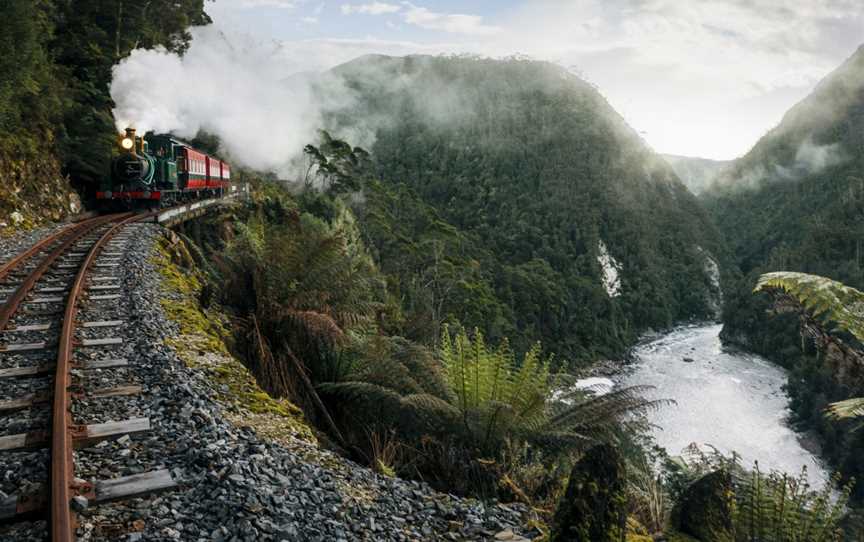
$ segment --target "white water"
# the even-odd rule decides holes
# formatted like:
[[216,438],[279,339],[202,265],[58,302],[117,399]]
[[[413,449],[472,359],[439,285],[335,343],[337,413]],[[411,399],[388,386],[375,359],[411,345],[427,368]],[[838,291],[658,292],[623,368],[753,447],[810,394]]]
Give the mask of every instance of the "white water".
[[[786,425],[789,415],[788,398],[782,388],[786,381],[786,374],[783,369],[758,356],[734,351],[724,351],[719,338],[721,325],[708,325],[677,330],[636,348],[637,367],[624,378],[623,385],[651,385],[657,388],[647,394],[651,398],[674,399],[678,404],[663,407],[649,415],[649,420],[658,426],[653,432],[657,442],[672,455],[677,455],[691,443],[710,444],[725,453],[738,452],[747,467],[759,460],[760,470],[777,469],[797,475],[806,465],[811,485],[822,486],[829,476],[815,455],[801,445],[801,436]],[[683,358],[691,358],[693,362],[685,362]]]

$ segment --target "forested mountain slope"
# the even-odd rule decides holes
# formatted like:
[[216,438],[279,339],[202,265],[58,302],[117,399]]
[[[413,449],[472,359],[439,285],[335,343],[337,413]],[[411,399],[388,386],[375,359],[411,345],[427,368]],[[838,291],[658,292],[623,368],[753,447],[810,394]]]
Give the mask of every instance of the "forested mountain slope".
[[[825,457],[846,476],[862,477],[860,457],[864,446],[864,433],[852,431],[850,424],[838,424],[824,418],[825,409],[832,402],[864,394],[864,379],[858,365],[844,358],[837,362],[818,354],[818,339],[804,340],[799,333],[799,318],[795,312],[783,311],[772,317],[767,314],[771,301],[765,294],[753,295],[752,290],[760,273],[778,271],[798,271],[826,276],[857,288],[864,287],[862,243],[864,239],[864,47],[818,85],[812,94],[787,112],[780,125],[764,136],[746,156],[737,161],[703,199],[732,247],[743,275],[727,286],[723,337],[780,362],[791,370],[788,387],[792,401],[793,421],[802,428],[810,429],[821,435]],[[864,497],[859,485],[855,497]]]
[[155,0],[136,4],[123,0],[89,0],[83,3],[64,0],[10,0],[3,3],[0,25],[0,124],[0,234],[6,227],[61,217],[80,210],[80,204],[69,183],[85,194],[105,173],[115,142],[116,132],[111,111],[113,105],[108,89],[114,65],[136,48],[163,46],[173,51],[184,51],[191,38],[187,27],[209,23],[202,0]]
[[[864,111],[864,48],[861,48],[839,68],[820,83],[811,95],[790,110],[779,125],[762,138],[747,155],[738,160],[718,180],[705,196],[704,200],[739,260],[744,279],[731,291],[726,313],[727,335],[776,358],[785,342],[772,340],[775,333],[764,334],[763,302],[753,300],[750,291],[759,273],[778,270],[801,271],[824,275],[857,287],[864,285],[862,242],[864,238]],[[784,325],[781,320],[770,325]]]
[[[440,269],[466,268],[471,277],[453,277],[452,287],[442,288],[438,299],[446,316],[483,328],[489,337],[520,337],[522,349],[535,340],[568,360],[621,353],[643,330],[668,326],[685,319],[710,317],[717,306],[716,262],[724,257],[719,238],[701,207],[659,155],[654,154],[593,87],[554,64],[533,61],[412,56],[401,58],[368,55],[333,70],[357,96],[356,103],[329,116],[336,133],[373,135],[372,156],[386,190],[410,194],[465,239],[446,253],[451,260]],[[371,239],[377,251],[412,249],[402,235]],[[417,213],[401,218],[408,228]],[[431,269],[440,263],[430,256],[427,264]],[[452,312],[453,307],[471,307],[470,311]]]

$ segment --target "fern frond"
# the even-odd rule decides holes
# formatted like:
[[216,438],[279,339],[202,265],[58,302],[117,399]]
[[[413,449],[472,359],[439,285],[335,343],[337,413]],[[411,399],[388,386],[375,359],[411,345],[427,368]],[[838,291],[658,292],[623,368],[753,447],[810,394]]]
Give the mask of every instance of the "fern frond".
[[316,311],[306,310],[295,310],[287,309],[281,314],[294,325],[303,329],[309,336],[322,341],[328,344],[337,344],[344,340],[345,336],[342,329],[331,316]]
[[859,341],[864,342],[864,293],[841,283],[821,276],[794,272],[776,272],[762,275],[755,288],[754,293],[771,289],[779,289],[793,296],[813,315],[827,324],[852,335]]
[[864,416],[864,398],[859,397],[833,403],[829,405],[828,412],[829,417],[836,419],[844,419],[860,417]]
[[345,401],[361,401],[370,403],[389,404],[397,404],[401,402],[401,396],[396,392],[383,386],[366,382],[358,381],[349,381],[347,382],[317,384],[316,388],[321,392]]
[[457,418],[460,412],[453,405],[448,402],[430,394],[421,393],[405,396],[402,400],[403,404],[414,409],[419,412],[430,413],[435,413],[439,415],[443,414],[449,417]]

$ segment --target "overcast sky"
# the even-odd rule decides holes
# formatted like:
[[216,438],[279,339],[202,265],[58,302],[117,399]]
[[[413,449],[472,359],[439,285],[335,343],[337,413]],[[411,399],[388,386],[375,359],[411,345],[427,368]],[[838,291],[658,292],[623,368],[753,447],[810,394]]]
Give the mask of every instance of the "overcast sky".
[[778,123],[787,109],[810,92],[815,84],[864,43],[864,0],[531,0],[423,1],[219,0],[206,6],[217,27],[231,39],[259,42],[278,56],[284,72],[326,69],[366,53],[396,54],[469,52],[492,56],[522,54],[559,63],[594,83],[620,113],[659,152],[729,160],[746,152],[762,134]]

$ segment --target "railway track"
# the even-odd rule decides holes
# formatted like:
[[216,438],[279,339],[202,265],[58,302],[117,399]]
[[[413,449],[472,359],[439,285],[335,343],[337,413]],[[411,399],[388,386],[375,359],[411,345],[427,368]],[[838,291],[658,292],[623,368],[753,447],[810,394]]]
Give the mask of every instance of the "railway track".
[[[141,496],[176,486],[169,471],[161,469],[98,480],[82,478],[93,473],[87,466],[88,456],[100,442],[148,432],[151,419],[143,417],[105,420],[105,412],[95,416],[101,422],[92,424],[87,418],[95,403],[141,394],[141,387],[130,382],[98,388],[88,384],[117,380],[118,376],[103,377],[113,371],[129,375],[128,360],[104,355],[124,340],[120,337],[103,335],[126,325],[119,310],[123,288],[121,270],[123,251],[134,223],[152,215],[127,213],[93,217],[51,234],[0,267],[0,450],[0,454],[16,454],[11,463],[23,470],[44,470],[44,480],[28,481],[0,502],[0,521],[9,522],[28,519],[47,520],[51,541],[76,540],[77,512],[101,503]],[[123,409],[106,409],[112,415]]]

